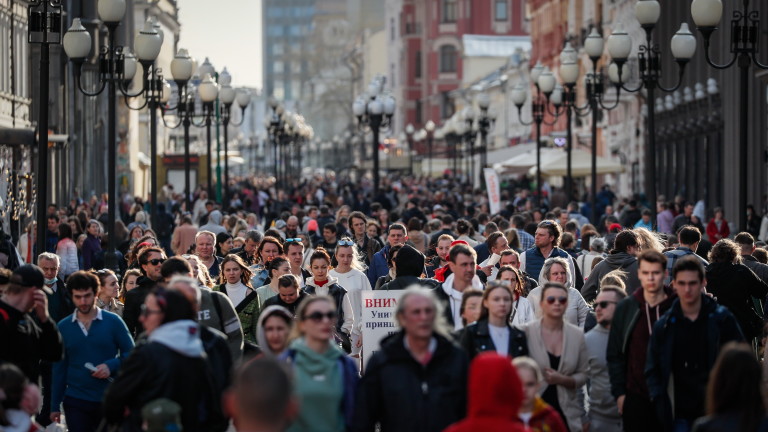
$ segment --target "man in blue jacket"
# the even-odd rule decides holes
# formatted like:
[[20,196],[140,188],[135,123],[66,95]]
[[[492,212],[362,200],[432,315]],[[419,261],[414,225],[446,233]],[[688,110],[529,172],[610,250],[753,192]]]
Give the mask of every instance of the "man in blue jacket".
[[69,429],[73,431],[88,431],[97,430],[102,416],[101,401],[108,385],[116,375],[123,359],[127,357],[134,345],[133,340],[125,324],[119,316],[113,313],[99,309],[95,304],[100,286],[98,277],[91,272],[79,271],[69,276],[67,284],[76,308],[74,313],[59,321],[59,329],[62,335],[65,354],[63,360],[54,364],[50,421],[60,422],[61,418],[61,406],[63,401],[63,408]]
[[390,248],[396,245],[400,245],[405,244],[407,237],[407,231],[405,226],[400,223],[394,223],[389,226],[387,234],[387,245],[379,251],[373,255],[373,259],[367,271],[367,275],[372,287],[376,285],[376,282],[379,277],[386,275],[389,271],[387,264],[387,259],[389,255]]
[[722,347],[730,341],[744,341],[744,337],[734,316],[726,309],[704,293],[704,269],[698,258],[687,256],[678,260],[673,269],[672,281],[678,297],[667,312],[654,324],[649,346],[645,373],[650,396],[665,431],[689,431],[695,419],[705,415],[705,399],[708,377]]

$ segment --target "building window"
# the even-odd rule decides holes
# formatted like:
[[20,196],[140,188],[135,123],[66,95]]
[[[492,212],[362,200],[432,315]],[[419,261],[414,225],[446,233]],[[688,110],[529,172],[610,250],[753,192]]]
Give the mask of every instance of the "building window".
[[395,41],[396,37],[396,33],[395,22],[394,18],[391,18],[390,21],[390,39],[393,43]]
[[416,51],[414,61],[414,77],[417,78],[421,78],[422,74],[422,52],[419,50],[420,51]]
[[416,124],[422,124],[423,122],[422,104],[421,100],[417,100],[416,102],[415,109],[415,119],[414,119]]
[[444,45],[440,47],[440,73],[455,73],[457,70],[457,50],[455,46],[451,45]]
[[442,0],[441,3],[442,8],[441,21],[443,23],[455,23],[457,20],[457,11],[458,9],[457,4],[457,0]]
[[441,117],[444,119],[451,117],[455,112],[455,108],[453,99],[450,96],[448,92],[442,92],[441,95]]
[[508,5],[507,0],[495,0],[494,15],[496,21],[504,21],[508,20]]

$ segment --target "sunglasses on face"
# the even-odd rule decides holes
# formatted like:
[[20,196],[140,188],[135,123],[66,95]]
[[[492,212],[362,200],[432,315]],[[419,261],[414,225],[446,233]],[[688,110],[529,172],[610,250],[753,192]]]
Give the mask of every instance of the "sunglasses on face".
[[556,301],[560,304],[566,304],[568,299],[566,296],[554,297],[556,296],[549,296],[546,298],[546,302],[551,305],[555,303]]
[[353,246],[354,244],[354,242],[347,240],[341,240],[337,243],[341,246]]
[[285,243],[301,243],[302,241],[302,239],[300,238],[289,238],[285,240]]
[[608,307],[608,306],[612,304],[616,304],[618,302],[612,301],[603,301],[595,303],[595,307],[597,308],[598,307],[604,309]]
[[155,266],[159,265],[165,262],[165,259],[161,258],[160,259],[156,259],[148,260],[147,263],[152,265]]
[[314,312],[306,316],[305,316],[304,320],[310,320],[316,322],[321,322],[325,318],[329,320],[329,321],[333,321],[336,317],[336,312],[330,311],[326,313],[318,312]]

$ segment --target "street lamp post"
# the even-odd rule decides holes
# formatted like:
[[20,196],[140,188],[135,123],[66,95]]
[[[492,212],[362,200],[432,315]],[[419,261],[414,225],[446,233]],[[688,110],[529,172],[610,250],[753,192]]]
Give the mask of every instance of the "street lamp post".
[[224,176],[223,201],[227,207],[229,204],[229,167],[228,148],[229,144],[228,135],[228,128],[230,124],[231,116],[231,106],[236,101],[241,110],[241,117],[240,121],[236,123],[231,123],[235,126],[239,126],[243,123],[245,108],[249,105],[251,97],[250,92],[244,89],[235,90],[231,85],[231,76],[225,68],[219,76],[219,82],[221,86],[219,93],[219,97],[222,103],[221,114],[224,136]]
[[428,176],[432,177],[432,170],[433,148],[433,144],[434,134],[436,126],[432,120],[429,120],[425,125],[425,129],[427,133],[427,141],[428,161],[429,159],[428,168]]
[[378,195],[380,183],[379,162],[379,137],[381,128],[387,128],[391,125],[391,121],[395,110],[395,100],[391,95],[383,93],[386,77],[378,76],[369,85],[367,93],[357,98],[353,105],[353,112],[358,120],[358,126],[362,129],[369,127],[372,133],[373,166],[374,200]]
[[730,61],[724,64],[717,64],[710,56],[710,43],[712,34],[717,30],[722,16],[723,8],[721,0],[693,0],[691,4],[691,13],[698,30],[702,35],[704,39],[706,59],[709,65],[717,69],[727,69],[736,64],[740,71],[740,80],[739,104],[741,111],[739,117],[739,171],[738,218],[737,222],[741,231],[746,231],[747,226],[746,211],[748,203],[747,194],[748,190],[749,106],[749,69],[751,65],[763,70],[768,69],[768,65],[761,63],[757,57],[759,49],[759,38],[762,34],[759,28],[760,22],[759,10],[749,10],[749,0],[742,0],[742,9],[734,11],[730,27],[730,51],[733,55]]
[[[91,36],[82,25],[79,18],[75,18],[70,28],[65,35],[63,41],[65,51],[74,65],[76,85],[82,93],[88,96],[97,96],[107,88],[108,94],[108,194],[108,247],[106,257],[107,268],[117,268],[115,229],[117,203],[116,194],[116,120],[117,90],[127,97],[134,97],[143,93],[145,89],[135,94],[128,93],[124,83],[132,78],[136,71],[136,63],[126,59],[123,48],[115,43],[117,29],[125,13],[126,5],[125,0],[98,0],[98,15],[107,28],[107,36],[108,44],[100,48],[100,83],[98,89],[92,92],[82,88],[81,73],[82,66],[90,52],[91,44]],[[150,21],[146,21],[144,28],[135,37],[135,52],[144,69],[144,82],[148,81],[148,74],[161,49],[162,39]]]
[[41,48],[40,61],[39,91],[40,91],[38,123],[38,170],[36,174],[37,204],[37,211],[36,250],[37,254],[46,252],[47,220],[48,158],[48,109],[50,64],[49,45],[61,43],[61,21],[62,7],[59,0],[38,0],[30,3],[28,7],[28,43],[39,43]]
[[631,38],[622,30],[616,29],[608,39],[608,49],[614,63],[609,67],[609,75],[613,75],[613,80],[621,83],[617,90],[621,89],[635,94],[645,88],[646,93],[645,100],[647,109],[646,126],[647,141],[646,150],[646,194],[650,203],[652,220],[656,221],[657,184],[655,114],[655,89],[672,93],[680,87],[686,66],[696,51],[696,40],[689,30],[687,23],[682,23],[680,28],[671,39],[670,45],[672,54],[678,66],[677,83],[670,89],[661,85],[661,55],[659,45],[653,42],[652,35],[661,13],[661,8],[658,0],[640,0],[635,5],[635,15],[646,35],[645,44],[639,46],[638,60],[641,83],[637,88],[628,88],[623,82],[624,66],[631,48]]
[[491,128],[492,128],[495,121],[494,115],[489,115],[488,111],[490,104],[490,98],[488,94],[484,92],[477,95],[476,99],[478,106],[480,109],[480,114],[477,119],[479,132],[481,137],[480,155],[481,157],[480,163],[481,177],[482,179],[482,170],[487,166],[487,152],[488,142],[487,138]]
[[413,162],[414,140],[415,127],[410,123],[405,127],[405,132],[408,146],[409,166],[409,172],[412,176],[414,172]]
[[545,121],[546,105],[547,102],[543,94],[551,93],[555,87],[555,79],[549,70],[537,62],[537,64],[531,69],[530,78],[536,88],[536,96],[532,101],[532,117],[531,121],[524,121],[522,118],[522,108],[528,97],[527,87],[522,82],[517,84],[513,90],[511,96],[513,102],[517,108],[519,121],[524,125],[528,126],[535,123],[536,127],[536,172],[537,198],[539,207],[543,205],[541,166],[541,124],[554,125],[554,121],[551,123]]

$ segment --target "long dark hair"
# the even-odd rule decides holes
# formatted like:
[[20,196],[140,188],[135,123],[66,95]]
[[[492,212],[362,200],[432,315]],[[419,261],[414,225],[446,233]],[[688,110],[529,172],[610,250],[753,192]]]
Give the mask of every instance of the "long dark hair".
[[762,366],[756,359],[753,351],[747,344],[732,342],[724,346],[710,374],[707,392],[707,415],[714,416],[735,413],[739,415],[740,425],[738,430],[749,431],[757,430],[758,426],[766,413],[766,409],[763,391]]

